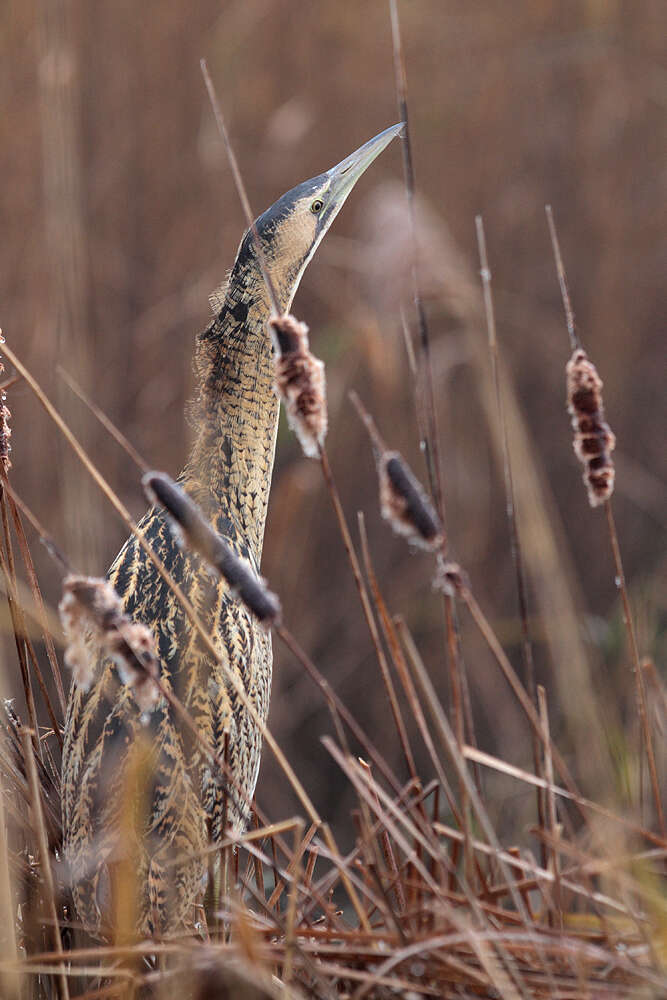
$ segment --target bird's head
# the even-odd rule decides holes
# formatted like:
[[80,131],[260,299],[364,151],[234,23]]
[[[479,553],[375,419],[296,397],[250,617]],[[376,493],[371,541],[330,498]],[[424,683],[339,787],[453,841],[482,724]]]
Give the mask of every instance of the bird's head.
[[[383,131],[329,170],[298,185],[286,193],[256,220],[256,228],[262,244],[264,260],[276,289],[280,306],[287,311],[306,267],[357,181],[374,160],[403,128],[403,124],[399,123]],[[243,238],[236,263],[243,265],[256,256],[252,234],[249,230]]]

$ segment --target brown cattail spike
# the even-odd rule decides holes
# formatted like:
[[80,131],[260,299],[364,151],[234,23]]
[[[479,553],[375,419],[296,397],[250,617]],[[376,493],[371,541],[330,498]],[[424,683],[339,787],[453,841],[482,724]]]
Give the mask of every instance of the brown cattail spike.
[[289,315],[273,317],[269,320],[274,346],[275,391],[285,405],[289,426],[295,431],[306,457],[318,457],[327,432],[326,382],[323,363],[312,355],[309,349],[308,326]]
[[189,545],[196,551],[226,580],[230,587],[254,615],[264,624],[274,624],[280,620],[281,606],[278,598],[255,573],[247,561],[236,554],[222,537],[215,532],[205,519],[197,506],[179,486],[164,473],[150,472],[143,477],[142,482],[149,501],[158,504],[164,508],[177,524]]
[[107,579],[72,575],[65,578],[59,611],[67,643],[65,662],[72,669],[76,685],[87,689],[93,680],[95,667],[103,656],[110,657],[115,663],[123,683],[132,687],[134,696],[143,713],[154,709],[159,697],[159,690],[153,681],[160,675],[153,634],[146,625],[132,622],[123,612],[120,598]]
[[615,472],[611,454],[615,447],[615,437],[604,418],[604,409],[601,391],[603,384],[594,366],[582,349],[575,349],[566,367],[567,389],[567,404],[575,434],[573,443],[575,454],[584,467],[584,478],[591,507],[599,506],[610,498],[613,492]]
[[382,515],[390,522],[395,532],[408,538],[413,543],[430,551],[442,547],[443,535],[438,518],[429,500],[419,482],[399,453],[395,451],[384,451],[379,455],[378,470],[380,485],[380,499]]

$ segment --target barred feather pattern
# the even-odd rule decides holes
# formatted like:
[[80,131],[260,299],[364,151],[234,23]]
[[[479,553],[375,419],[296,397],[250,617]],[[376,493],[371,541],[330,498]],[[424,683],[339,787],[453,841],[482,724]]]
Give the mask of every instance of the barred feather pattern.
[[[225,753],[235,784],[225,797],[225,780],[162,698],[147,724],[150,743],[150,787],[145,790],[146,806],[135,810],[143,819],[133,847],[138,854],[138,929],[147,935],[194,928],[197,904],[204,894],[207,866],[201,851],[222,838],[224,821],[238,832],[245,826],[259,771],[261,736],[218,664],[211,657],[171,590],[133,537],[127,541],[108,573],[127,614],[151,627],[156,638],[162,681],[176,694],[191,715],[201,735],[222,759]],[[191,412],[196,437],[190,461],[179,481],[215,528],[258,573],[274,456],[278,405],[272,389],[273,375],[270,341],[265,326],[269,310],[258,271],[246,240],[242,245],[217,317],[200,337],[195,360],[200,390]],[[63,812],[65,847],[79,919],[93,932],[105,934],[114,909],[114,868],[128,853],[121,826],[127,764],[143,723],[130,689],[121,684],[112,662],[100,663],[89,691],[72,689],[68,708],[63,759]],[[247,695],[263,720],[268,712],[272,667],[271,638],[218,577],[214,578],[199,556],[181,547],[162,510],[151,509],[139,524],[142,533],[189,598],[228,668],[241,680]]]

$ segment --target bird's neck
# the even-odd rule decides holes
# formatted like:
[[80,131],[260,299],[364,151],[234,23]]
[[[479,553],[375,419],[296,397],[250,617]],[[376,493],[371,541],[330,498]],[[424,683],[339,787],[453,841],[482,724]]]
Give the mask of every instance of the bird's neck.
[[272,348],[266,325],[270,309],[265,289],[257,265],[240,254],[230,275],[216,318],[198,339],[194,363],[199,383],[192,414],[196,437],[184,476],[184,485],[214,515],[221,514],[230,520],[259,567],[273,467],[278,417],[278,402],[273,390]]

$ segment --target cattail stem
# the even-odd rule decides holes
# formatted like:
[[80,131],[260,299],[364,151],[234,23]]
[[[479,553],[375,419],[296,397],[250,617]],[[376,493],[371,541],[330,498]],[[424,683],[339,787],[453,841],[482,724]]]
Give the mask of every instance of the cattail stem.
[[[506,514],[509,528],[511,554],[514,567],[522,639],[521,647],[526,687],[536,707],[538,706],[532,645],[529,631],[525,574],[517,518],[513,475],[505,412],[500,382],[499,357],[490,269],[488,260],[484,227],[482,217],[478,215],[475,220],[479,254],[484,305],[487,327],[489,350],[498,417],[501,434]],[[533,732],[533,762],[536,775],[541,778],[543,772],[538,736]],[[543,791],[537,787],[536,798],[538,821],[544,828],[546,817]],[[546,846],[540,845],[542,865],[546,867]]]
[[[30,730],[23,729],[22,734],[24,756],[31,797],[42,871],[44,881],[46,902],[53,935],[54,950],[59,956],[63,955],[63,951],[56,905],[56,894],[47,836],[32,741]],[[69,990],[64,962],[59,963],[59,989],[61,1000],[69,1000]]]
[[565,313],[566,325],[572,351],[580,349],[581,345],[576,331],[573,312],[568,287],[565,269],[563,264],[560,246],[552,211],[551,205],[546,205],[545,209],[556,266],[558,279]]
[[432,496],[444,531],[446,527],[444,497],[442,482],[436,409],[428,325],[419,282],[418,241],[415,211],[415,178],[407,99],[407,80],[396,0],[390,0],[390,14],[392,33],[396,90],[400,120],[404,122],[402,150],[406,193],[408,207],[412,248],[411,259],[411,274],[420,345],[420,372],[425,391],[427,433],[422,443],[426,458]]
[[[555,798],[553,764],[550,748],[551,739],[546,691],[541,684],[537,689],[539,712],[543,730],[544,758],[545,763],[544,773],[547,784],[547,791],[546,798],[549,829],[553,843],[551,850],[551,865],[554,877],[554,908],[558,919],[559,929],[563,930],[563,920],[562,899],[558,845],[557,810]],[[542,829],[545,829],[545,824],[541,823]],[[544,844],[544,851],[548,845]],[[543,863],[544,868],[548,867]]]
[[623,606],[623,614],[636,690],[636,696],[642,739],[647,757],[649,771],[655,807],[659,825],[663,837],[667,836],[655,755],[652,732],[648,714],[644,673],[641,666],[635,630],[616,527],[610,500],[606,500],[605,507],[608,527],[615,566],[616,576]]
[[205,59],[200,59],[200,66],[219,132],[223,141],[239,198],[241,203],[248,227],[252,235],[253,244],[257,257],[271,306],[274,315],[278,317],[281,313],[275,288],[269,272],[260,238],[257,230],[240,169],[227,130],[219,101]]
[[16,577],[12,545],[10,535],[5,494],[3,490],[0,496],[0,511],[2,522],[5,548],[0,545],[0,565],[7,584],[6,597],[12,623],[12,626],[21,675],[21,679],[26,703],[34,751],[41,759],[42,751],[38,736],[37,714],[31,676],[28,666],[28,654],[25,640],[26,630],[22,609],[16,596]]

